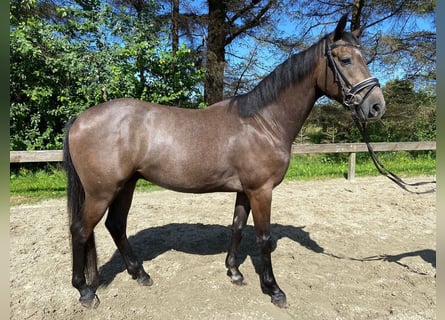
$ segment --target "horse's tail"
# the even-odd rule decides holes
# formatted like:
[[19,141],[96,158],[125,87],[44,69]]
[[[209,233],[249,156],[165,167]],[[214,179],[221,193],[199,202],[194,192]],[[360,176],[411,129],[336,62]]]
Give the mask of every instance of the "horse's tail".
[[[63,166],[67,174],[67,207],[69,216],[70,230],[73,231],[73,228],[79,228],[79,225],[83,217],[83,208],[85,200],[85,191],[71,159],[69,141],[69,135],[70,129],[75,120],[75,118],[68,122],[65,128],[65,134],[63,146]],[[95,277],[97,268],[97,256],[94,236],[94,232],[85,244],[85,255],[86,259],[85,266],[85,274],[88,282],[96,281]],[[72,241],[76,241],[73,237]]]
[[66,130],[63,147],[63,166],[67,174],[67,203],[69,218],[70,225],[80,220],[82,215],[82,208],[85,198],[85,192],[78,175],[76,170],[73,165],[70,153],[69,140],[69,132],[72,125],[75,120],[74,118],[67,123],[65,130]]

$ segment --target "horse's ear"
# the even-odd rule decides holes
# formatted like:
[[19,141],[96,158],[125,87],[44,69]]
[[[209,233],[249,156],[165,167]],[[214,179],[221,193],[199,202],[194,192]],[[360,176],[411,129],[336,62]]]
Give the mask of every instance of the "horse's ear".
[[348,14],[344,14],[339,21],[335,30],[334,34],[334,38],[333,40],[334,42],[340,39],[341,39],[343,33],[344,33],[346,25],[347,19]]

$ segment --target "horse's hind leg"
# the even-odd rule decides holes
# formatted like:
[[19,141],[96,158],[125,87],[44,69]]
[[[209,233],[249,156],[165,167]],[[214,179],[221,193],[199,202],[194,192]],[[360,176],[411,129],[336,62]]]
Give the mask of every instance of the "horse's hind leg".
[[237,253],[240,242],[242,238],[242,232],[247,222],[248,217],[250,210],[250,206],[249,201],[247,197],[244,193],[237,193],[235,208],[232,227],[232,233],[231,242],[226,259],[225,264],[228,269],[227,273],[233,283],[240,285],[243,283],[244,278],[242,274],[239,270],[237,263]]
[[127,219],[132,200],[133,194],[137,179],[133,179],[129,181],[119,193],[110,206],[107,218],[105,224],[122,256],[127,268],[128,273],[142,285],[152,285],[152,280],[148,274],[144,270],[142,264],[133,252],[126,235]]
[[73,260],[72,285],[79,291],[80,295],[79,301],[86,307],[96,307],[99,303],[95,292],[99,283],[99,274],[97,268],[97,261],[94,234],[94,228],[103,216],[108,206],[108,201],[98,201],[91,199],[87,194],[82,213],[76,221],[72,221],[70,228],[72,239],[72,244]]

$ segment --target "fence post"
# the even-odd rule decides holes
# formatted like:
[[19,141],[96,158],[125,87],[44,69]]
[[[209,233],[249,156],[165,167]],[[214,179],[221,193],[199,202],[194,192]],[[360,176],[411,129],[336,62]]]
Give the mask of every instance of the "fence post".
[[348,175],[347,177],[348,181],[353,181],[355,178],[355,173],[356,157],[356,153],[352,152],[353,153],[350,153],[348,164]]

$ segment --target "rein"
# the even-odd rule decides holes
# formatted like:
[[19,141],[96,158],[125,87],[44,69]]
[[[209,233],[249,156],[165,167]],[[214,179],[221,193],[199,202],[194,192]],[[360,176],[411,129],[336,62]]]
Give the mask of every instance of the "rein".
[[437,181],[426,181],[414,183],[408,183],[403,180],[398,176],[386,168],[380,161],[377,157],[369,141],[369,137],[367,132],[366,125],[362,123],[355,112],[352,112],[352,117],[359,131],[362,136],[372,160],[379,173],[388,178],[398,185],[400,187],[406,191],[417,194],[423,194],[432,193],[436,191],[436,187],[422,192],[409,190],[408,187],[414,187],[429,184],[433,184]]
[[[413,183],[408,183],[404,181],[398,176],[386,168],[377,157],[369,141],[369,136],[367,132],[366,124],[361,122],[357,114],[359,111],[362,104],[376,86],[380,87],[378,79],[374,77],[367,78],[354,85],[351,84],[338,67],[332,55],[332,49],[339,46],[351,46],[360,49],[360,46],[348,43],[339,43],[341,44],[326,45],[326,51],[327,61],[325,81],[325,87],[327,87],[327,73],[328,65],[331,65],[334,75],[334,81],[338,82],[343,92],[343,106],[351,112],[352,118],[360,133],[367,147],[368,151],[375,166],[379,173],[388,178],[403,189],[411,193],[422,194],[432,193],[436,191],[436,188],[420,192],[409,190],[408,187],[414,187],[423,185],[436,183],[436,181],[429,181]],[[357,94],[365,88],[369,88],[366,94],[361,99]]]

